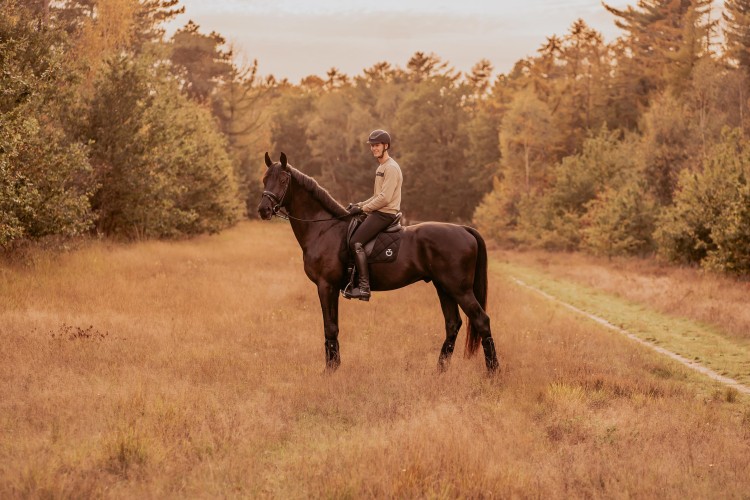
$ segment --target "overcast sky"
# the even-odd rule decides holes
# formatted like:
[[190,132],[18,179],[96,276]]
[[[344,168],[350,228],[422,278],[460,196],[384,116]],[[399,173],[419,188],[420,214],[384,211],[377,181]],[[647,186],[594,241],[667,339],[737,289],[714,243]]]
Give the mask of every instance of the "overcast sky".
[[[351,76],[361,74],[362,70],[384,60],[402,68],[416,51],[436,54],[460,71],[467,71],[482,58],[490,59],[495,68],[495,74],[508,72],[516,61],[534,53],[548,36],[565,34],[576,19],[581,18],[590,26],[601,32],[608,43],[621,34],[614,24],[614,16],[607,12],[599,0],[403,0],[315,0],[311,1],[295,0],[181,0],[187,11],[172,24],[182,26],[190,19],[201,26],[201,32],[217,31],[235,46],[235,51],[248,60],[258,59],[260,74],[289,79],[293,83],[310,74],[323,76],[332,66]],[[637,1],[611,0],[607,4],[621,9]]]

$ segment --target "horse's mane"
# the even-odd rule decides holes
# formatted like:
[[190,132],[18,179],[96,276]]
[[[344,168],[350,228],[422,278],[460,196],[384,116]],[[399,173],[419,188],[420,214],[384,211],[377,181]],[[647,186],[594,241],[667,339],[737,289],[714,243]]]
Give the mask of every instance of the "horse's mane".
[[307,191],[329,212],[336,216],[343,216],[348,213],[346,209],[330,195],[330,193],[324,188],[313,178],[303,173],[290,165],[287,165],[288,169],[291,174],[293,179],[297,181],[300,186]]

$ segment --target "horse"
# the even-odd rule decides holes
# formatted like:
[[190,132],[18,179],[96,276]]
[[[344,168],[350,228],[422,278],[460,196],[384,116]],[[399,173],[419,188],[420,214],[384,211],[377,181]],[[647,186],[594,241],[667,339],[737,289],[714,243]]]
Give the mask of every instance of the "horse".
[[[437,292],[445,322],[446,335],[438,360],[439,371],[445,370],[451,358],[462,322],[459,306],[467,316],[465,357],[472,357],[482,343],[486,367],[490,374],[496,373],[500,366],[490,328],[490,319],[486,312],[488,279],[487,274],[488,261],[485,241],[477,230],[467,226],[437,222],[425,222],[403,228],[399,253],[395,262],[370,264],[371,291],[393,290],[421,281],[432,282]],[[348,281],[346,269],[349,257],[346,239],[349,222],[353,216],[311,177],[291,166],[282,151],[279,162],[272,162],[266,151],[265,158],[266,170],[262,180],[264,189],[257,210],[261,219],[268,220],[280,213],[289,220],[293,232],[303,252],[304,272],[317,288],[324,324],[326,371],[335,371],[341,363],[339,344],[338,308],[339,292]]]

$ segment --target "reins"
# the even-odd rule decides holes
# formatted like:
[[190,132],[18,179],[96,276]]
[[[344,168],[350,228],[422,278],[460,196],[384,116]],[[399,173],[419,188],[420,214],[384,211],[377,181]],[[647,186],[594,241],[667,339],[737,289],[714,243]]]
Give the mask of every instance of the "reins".
[[281,211],[279,206],[273,208],[273,215],[280,218],[287,220],[293,220],[301,222],[320,222],[331,221],[335,220],[342,219],[349,216],[350,214],[346,214],[339,216],[334,216],[329,218],[321,219],[303,219],[292,216],[289,214]]
[[340,216],[335,216],[323,219],[303,219],[292,216],[289,213],[281,211],[281,205],[286,195],[287,190],[291,182],[291,173],[286,172],[288,179],[285,185],[283,193],[279,196],[270,191],[263,190],[262,196],[267,197],[274,203],[272,210],[273,215],[286,220],[290,220],[290,219],[301,222],[322,222],[343,219],[351,214],[347,213]]

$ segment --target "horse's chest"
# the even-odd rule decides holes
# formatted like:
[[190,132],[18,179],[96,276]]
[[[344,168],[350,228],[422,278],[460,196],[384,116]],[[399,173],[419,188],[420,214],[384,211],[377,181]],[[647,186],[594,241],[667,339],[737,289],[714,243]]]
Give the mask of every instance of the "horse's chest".
[[338,254],[331,252],[327,253],[318,251],[314,252],[309,251],[303,253],[303,258],[304,268],[306,273],[310,279],[315,280],[322,277],[329,277],[335,279],[342,273],[342,265]]

